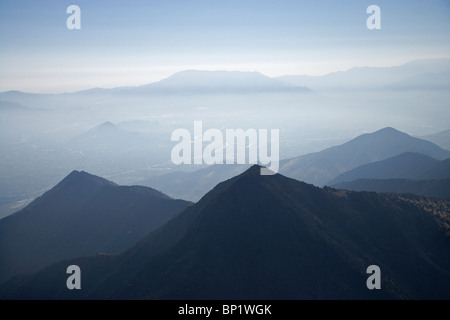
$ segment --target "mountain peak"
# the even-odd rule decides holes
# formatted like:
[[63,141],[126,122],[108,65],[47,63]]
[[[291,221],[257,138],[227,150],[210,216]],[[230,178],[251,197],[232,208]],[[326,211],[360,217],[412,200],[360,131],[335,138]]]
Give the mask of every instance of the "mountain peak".
[[380,140],[380,139],[388,141],[390,139],[400,139],[402,140],[411,138],[412,140],[412,137],[407,134],[392,127],[385,127],[374,132],[366,133],[361,135],[357,137],[350,141],[357,141],[361,139],[364,140]]
[[377,131],[383,132],[381,131],[390,132],[400,132],[400,131],[392,127],[387,127],[383,128]]
[[375,132],[367,133],[360,135],[353,139],[341,145],[331,147],[319,152],[302,156],[295,158],[282,161],[281,165],[280,172],[293,178],[317,185],[322,186],[339,175],[345,172],[356,168],[362,165],[378,161],[385,160],[405,152],[411,152],[420,153],[438,160],[446,159],[450,157],[450,151],[443,149],[429,141],[416,138],[390,127],[386,127]]
[[[261,178],[267,175],[268,175],[268,174],[263,171],[265,170],[269,171],[271,170],[263,166],[256,164],[254,164],[246,170],[240,174],[236,176],[235,177],[221,183],[222,184],[226,184],[230,181],[233,185],[235,183],[233,182],[238,182],[244,180],[248,180],[249,177],[252,181],[261,181]],[[269,175],[272,176],[273,176],[273,174]]]
[[145,85],[124,90],[123,93],[144,93],[148,92],[159,93],[195,93],[199,94],[224,93],[259,93],[287,91],[294,92],[311,93],[312,91],[305,87],[301,87],[288,84],[280,80],[272,78],[255,71],[251,72],[218,70],[214,71],[198,70],[184,70],[176,73],[160,81]]
[[136,186],[118,186],[109,181],[82,171],[74,170],[55,187],[13,215],[0,220],[0,283],[12,276],[22,273],[32,273],[51,263],[80,256],[91,255],[97,252],[119,253],[133,245],[149,233],[166,222],[192,203],[181,200],[175,200],[151,188]]
[[120,129],[116,126],[116,125],[109,121],[107,121],[93,128],[92,131],[116,131]]
[[105,182],[108,184],[115,184],[105,179],[95,175],[89,173],[84,171],[73,170],[70,174],[66,176],[67,177],[62,180],[64,181],[68,180],[72,180],[72,181],[76,179],[81,180],[88,180],[101,182]]
[[84,190],[89,189],[91,190],[98,187],[103,186],[117,186],[116,184],[110,181],[100,177],[91,174],[84,171],[80,171],[74,170],[68,175],[59,183],[55,187],[53,190],[72,189],[78,190],[76,189]]
[[104,135],[115,134],[121,131],[119,127],[112,123],[108,121],[106,121],[101,124],[96,126],[92,128],[81,136],[86,136],[91,138],[96,136],[99,135]]
[[197,202],[201,205],[217,201],[219,196],[221,200],[218,202],[225,201],[225,202],[238,200],[247,195],[257,193],[264,193],[268,197],[284,198],[286,195],[286,191],[280,194],[276,191],[283,188],[301,190],[304,195],[314,193],[321,189],[314,186],[290,178],[279,174],[265,175],[261,170],[271,170],[263,166],[255,164],[242,173],[232,178],[220,183]]
[[99,126],[100,127],[116,127],[113,123],[109,121],[106,121]]
[[259,176],[263,167],[259,165],[255,164],[256,165],[253,165],[248,169],[241,174],[240,176]]
[[386,127],[381,129],[380,129],[372,133],[371,134],[371,135],[378,136],[409,136],[409,135],[392,127]]
[[247,87],[272,86],[281,86],[279,81],[266,76],[258,72],[225,71],[223,70],[212,71],[194,70],[187,70],[185,71],[178,72],[167,78],[160,81],[161,84],[178,86],[201,87],[209,88],[214,87],[238,87],[243,86]]
[[257,71],[237,71],[217,70],[211,71],[213,70],[185,70],[183,71],[177,72],[166,79],[173,78],[186,78],[191,79],[191,77],[218,77],[222,78],[229,77],[229,78],[233,77],[256,77],[269,78]]
[[392,127],[387,127],[383,128],[375,132],[379,132],[394,133],[400,133],[404,134],[404,133]]

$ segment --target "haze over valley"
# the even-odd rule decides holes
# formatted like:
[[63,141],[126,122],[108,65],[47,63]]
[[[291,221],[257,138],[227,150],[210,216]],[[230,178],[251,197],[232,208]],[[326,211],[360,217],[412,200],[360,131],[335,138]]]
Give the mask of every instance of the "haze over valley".
[[[258,72],[184,71],[150,85],[109,89],[95,89],[63,94],[36,94],[13,91],[0,93],[1,133],[0,147],[2,151],[1,181],[3,191],[1,199],[2,215],[7,215],[54,185],[72,170],[82,170],[105,177],[122,184],[141,184],[156,175],[177,171],[195,171],[199,166],[176,166],[171,163],[170,153],[175,143],[170,140],[171,131],[181,127],[193,132],[194,120],[202,120],[204,128],[217,128],[223,131],[227,128],[276,128],[280,130],[280,159],[290,159],[341,144],[363,133],[376,131],[388,126],[418,137],[447,130],[449,116],[446,103],[449,93],[448,86],[430,88],[430,78],[424,77],[421,91],[416,86],[395,88],[378,83],[392,83],[449,68],[450,59],[416,61],[392,68],[360,68],[320,77],[302,77],[301,87],[295,77],[270,78]],[[354,80],[356,74],[366,79],[375,79],[362,84]],[[345,91],[345,95],[335,94],[337,89]]]

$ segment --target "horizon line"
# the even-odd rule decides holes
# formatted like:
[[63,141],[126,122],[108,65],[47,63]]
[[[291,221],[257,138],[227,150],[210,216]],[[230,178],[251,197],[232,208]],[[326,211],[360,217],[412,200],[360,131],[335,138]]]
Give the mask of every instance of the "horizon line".
[[46,92],[26,91],[14,89],[0,91],[0,94],[13,92],[31,94],[45,94],[49,95],[68,94],[80,93],[80,92],[92,90],[108,90],[122,88],[133,88],[153,84],[169,78],[179,73],[192,71],[209,72],[227,72],[250,73],[258,73],[268,78],[275,79],[283,77],[298,76],[317,78],[340,72],[347,72],[353,69],[362,68],[376,68],[380,69],[387,68],[399,67],[413,62],[420,61],[443,60],[450,60],[450,56],[448,57],[411,59],[403,63],[384,66],[371,66],[367,65],[361,66],[355,66],[342,70],[335,70],[320,75],[300,74],[285,74],[278,76],[270,76],[256,70],[251,71],[245,70],[210,69],[199,69],[191,68],[181,69],[178,71],[172,73],[168,76],[161,77],[157,80],[134,85],[102,86],[89,87],[82,89],[71,91],[60,91]]

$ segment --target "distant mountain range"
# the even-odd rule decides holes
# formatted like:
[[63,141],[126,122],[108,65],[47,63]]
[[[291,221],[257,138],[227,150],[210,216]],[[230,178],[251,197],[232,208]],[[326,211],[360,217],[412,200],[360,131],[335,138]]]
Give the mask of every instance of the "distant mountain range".
[[[348,192],[328,188],[322,189],[280,175],[260,176],[260,167],[254,166],[243,173],[218,185],[195,204],[189,207],[166,224],[120,255],[108,255],[100,254],[72,259],[54,264],[34,274],[9,280],[0,287],[0,297],[11,299],[450,299],[450,273],[449,202],[414,197]],[[66,268],[74,263],[82,269],[82,290],[68,290],[66,286]],[[381,290],[370,290],[366,288],[367,268],[372,264],[381,268]]]
[[105,179],[84,172],[74,171],[56,186],[18,212],[0,220],[0,283],[15,274],[34,272],[56,261],[99,252],[118,253],[128,248],[150,232],[166,222],[192,203],[186,201],[173,199],[151,188],[138,186],[119,186]]
[[156,82],[139,86],[120,87],[108,89],[96,88],[70,93],[54,94],[40,94],[15,91],[0,92],[0,101],[7,101],[17,103],[32,108],[45,108],[63,110],[69,108],[79,107],[81,105],[96,103],[100,97],[102,101],[106,99],[112,100],[126,96],[183,95],[239,94],[295,93],[304,94],[310,94],[314,92],[308,88],[286,83],[286,82],[266,76],[258,72],[222,71],[209,71],[187,70],[176,73],[169,77]]
[[339,175],[345,172],[366,164],[387,159],[405,152],[413,152],[422,154],[438,160],[446,159],[450,157],[450,151],[441,148],[431,142],[410,136],[393,128],[385,128],[370,134],[364,134],[344,144],[326,149],[320,152],[310,154],[282,161],[280,164],[280,172],[290,177],[320,186],[324,185]]
[[439,161],[422,154],[407,152],[382,161],[367,164],[346,172],[331,180],[328,184],[335,188],[356,191],[368,191],[390,193],[409,193],[419,195],[446,199],[450,199],[450,159],[443,160]]
[[117,92],[121,94],[224,94],[233,93],[238,94],[259,93],[282,92],[313,93],[309,88],[291,85],[279,80],[268,77],[258,72],[219,71],[207,71],[189,70],[176,73],[170,77],[154,83],[137,87],[133,87],[117,89]]
[[20,104],[32,108],[46,108],[62,110],[78,107],[82,105],[92,106],[100,97],[114,100],[114,97],[128,96],[179,95],[241,94],[292,93],[312,93],[317,90],[336,89],[340,90],[347,89],[355,90],[359,89],[396,90],[450,90],[450,59],[434,59],[430,60],[415,60],[399,66],[389,67],[355,67],[345,71],[335,72],[321,76],[290,75],[272,78],[257,72],[185,70],[176,73],[169,77],[156,82],[139,86],[120,87],[108,89],[96,88],[71,93],[55,94],[38,94],[15,91],[0,92],[0,101],[8,101]]
[[416,153],[406,152],[388,159],[372,163],[367,164],[346,172],[331,180],[327,185],[333,185],[342,182],[346,182],[358,179],[399,179],[422,180],[428,180],[450,178],[450,159],[439,161],[425,155]]
[[394,89],[413,90],[450,90],[450,59],[431,59],[429,60],[415,60],[399,66],[389,67],[355,67],[345,71],[335,72],[321,76],[292,75],[278,77],[277,79],[293,85],[310,87],[312,90],[333,89],[375,89],[390,90]]
[[438,145],[442,148],[445,149],[450,150],[450,129],[444,131],[433,134],[430,134],[422,137],[423,139],[428,140]]
[[[411,172],[416,167],[426,164],[428,165],[435,164],[437,171],[428,177],[418,175],[418,178],[425,179],[432,177],[437,179],[441,172],[445,172],[447,162],[443,162],[440,169],[436,159],[445,159],[450,157],[450,151],[444,150],[430,142],[410,136],[393,128],[385,128],[375,132],[361,135],[344,144],[326,149],[320,152],[289,159],[280,161],[280,173],[293,178],[320,186],[337,183],[333,179],[355,168],[399,155],[405,152],[417,154],[417,163],[411,160]],[[144,185],[155,187],[172,196],[190,200],[197,201],[215,185],[243,171],[249,167],[245,165],[213,165],[193,172],[174,172],[152,177],[140,182]],[[396,166],[402,170],[406,170],[404,161],[408,161],[406,156],[397,159]],[[406,177],[406,175],[391,176],[387,173],[382,177]],[[368,171],[373,170],[370,165]]]

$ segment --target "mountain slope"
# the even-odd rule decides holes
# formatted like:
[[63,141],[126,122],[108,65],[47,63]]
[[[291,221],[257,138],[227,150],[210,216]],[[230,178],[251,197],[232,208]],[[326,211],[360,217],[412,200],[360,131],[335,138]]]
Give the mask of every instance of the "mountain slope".
[[325,184],[332,179],[345,172],[362,165],[386,159],[400,154],[406,152],[411,152],[420,153],[439,160],[445,159],[450,157],[450,151],[444,150],[430,142],[410,136],[393,128],[385,128],[373,133],[361,135],[350,141],[341,145],[329,148],[317,153],[310,154],[282,161],[280,164],[280,173],[290,177],[320,186]]
[[33,110],[29,108],[20,104],[7,101],[0,101],[0,112],[23,112]]
[[438,145],[442,148],[445,149],[450,150],[450,129],[444,131],[433,134],[427,135],[422,137],[423,139],[428,140]]
[[342,182],[332,185],[333,188],[355,191],[365,191],[389,193],[406,193],[431,197],[435,197],[445,199],[450,199],[450,178],[444,178],[446,179],[432,180],[419,180],[397,179],[358,179],[350,181]]
[[346,172],[331,180],[327,185],[333,185],[341,182],[350,181],[358,179],[397,179],[424,180],[450,178],[450,159],[439,161],[424,155],[416,153],[406,152],[388,159],[364,165]]
[[[13,280],[0,288],[0,296],[9,298],[90,299],[106,298],[129,299],[298,299],[450,298],[450,276],[449,237],[445,227],[449,206],[439,215],[434,216],[420,207],[420,201],[370,193],[356,193],[319,188],[279,175],[259,176],[260,167],[254,166],[242,174],[218,185],[198,202],[119,256],[97,256],[80,258],[55,264],[29,277]],[[79,265],[82,271],[82,290],[66,290],[65,285],[65,270],[69,264]],[[382,273],[382,290],[370,290],[366,289],[367,267],[374,264],[380,266]]]
[[149,232],[166,222],[190,204],[188,201],[174,200],[154,189],[134,186],[130,187],[119,186],[107,180],[82,172],[74,171],[57,185],[23,209],[10,216],[0,220],[0,282],[15,274],[35,271],[49,264],[60,260],[97,252],[106,252],[119,253],[134,244]]

